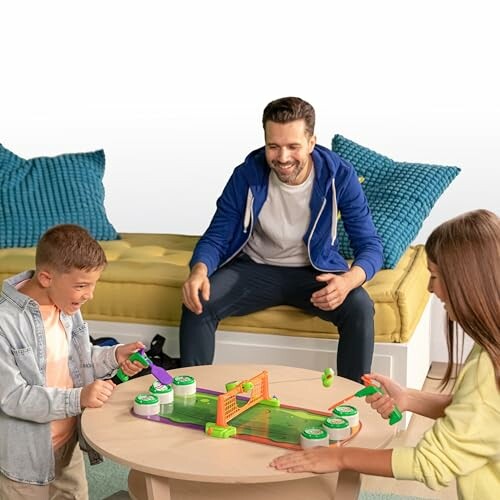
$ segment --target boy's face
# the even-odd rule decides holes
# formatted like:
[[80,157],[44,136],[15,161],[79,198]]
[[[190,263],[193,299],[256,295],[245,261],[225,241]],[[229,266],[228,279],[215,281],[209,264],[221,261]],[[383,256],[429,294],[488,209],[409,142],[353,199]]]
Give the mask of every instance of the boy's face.
[[50,303],[54,305],[67,314],[71,315],[76,313],[84,303],[93,298],[93,293],[97,282],[101,275],[103,268],[98,268],[90,271],[74,269],[70,272],[63,273],[56,271],[41,271],[39,274],[39,280],[46,293]]

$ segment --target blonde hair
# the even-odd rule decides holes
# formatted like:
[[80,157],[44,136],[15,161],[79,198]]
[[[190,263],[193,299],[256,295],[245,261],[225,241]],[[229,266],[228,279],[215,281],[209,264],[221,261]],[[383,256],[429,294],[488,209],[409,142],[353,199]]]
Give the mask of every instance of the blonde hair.
[[[500,389],[500,220],[496,214],[487,210],[475,210],[461,215],[442,224],[431,233],[425,245],[428,259],[437,266],[441,279],[456,321],[463,331],[487,352],[493,363],[497,385]],[[447,336],[449,357],[448,367],[443,379],[443,386],[450,380],[457,353],[454,347],[457,336],[456,324],[448,319],[448,332]]]

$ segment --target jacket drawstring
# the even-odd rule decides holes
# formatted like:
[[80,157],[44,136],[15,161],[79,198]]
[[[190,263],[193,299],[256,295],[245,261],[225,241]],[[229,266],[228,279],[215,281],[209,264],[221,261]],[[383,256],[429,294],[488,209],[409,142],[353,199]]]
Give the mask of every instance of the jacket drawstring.
[[246,233],[250,227],[252,211],[253,197],[252,193],[250,188],[249,187],[248,191],[244,216],[243,223],[243,232]]
[[337,223],[338,219],[337,208],[336,198],[335,179],[332,179],[332,212],[331,219],[332,217],[331,225],[331,229],[332,247],[336,239],[337,231]]

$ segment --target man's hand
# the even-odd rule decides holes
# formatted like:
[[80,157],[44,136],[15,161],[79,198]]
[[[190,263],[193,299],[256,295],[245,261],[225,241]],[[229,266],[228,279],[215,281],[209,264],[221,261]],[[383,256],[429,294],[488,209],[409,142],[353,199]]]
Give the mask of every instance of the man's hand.
[[322,310],[331,310],[335,309],[341,305],[350,291],[351,290],[348,286],[347,280],[341,275],[337,275],[329,273],[317,275],[316,280],[322,282],[326,282],[326,286],[320,290],[312,294],[311,299],[312,304]]
[[364,283],[366,275],[363,269],[357,266],[353,266],[348,272],[341,274],[324,273],[317,276],[315,280],[326,283],[325,287],[312,294],[311,299],[312,304],[320,309],[327,311],[338,308],[344,301],[350,291]]
[[210,284],[208,276],[208,270],[206,265],[202,263],[198,263],[194,265],[188,278],[183,285],[182,289],[183,297],[183,303],[188,309],[196,314],[201,314],[203,310],[199,295],[201,293],[203,300],[208,301],[210,297]]
[[144,367],[141,363],[137,361],[133,361],[133,362],[128,359],[132,353],[136,352],[141,349],[144,349],[145,347],[143,343],[138,341],[131,343],[118,346],[115,352],[115,356],[118,363],[123,372],[129,377],[134,375],[141,371]]
[[101,408],[111,395],[116,385],[110,380],[96,380],[93,382],[83,387],[80,396],[80,405],[82,409],[89,407],[90,408]]

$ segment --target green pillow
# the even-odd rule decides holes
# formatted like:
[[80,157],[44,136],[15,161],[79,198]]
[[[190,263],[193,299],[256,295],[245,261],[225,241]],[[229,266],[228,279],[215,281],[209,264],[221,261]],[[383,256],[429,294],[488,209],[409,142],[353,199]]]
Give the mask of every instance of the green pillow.
[[107,218],[104,206],[104,188],[102,182],[105,163],[104,150],[86,153],[66,154],[54,157],[43,157],[24,160],[0,145],[0,248],[21,247],[31,247],[36,245],[40,237],[48,228],[60,223],[72,223],[85,227],[93,237],[99,240],[109,240],[118,239],[118,234]]
[[[381,238],[384,249],[384,268],[394,268],[403,254],[416,237],[424,221],[438,199],[461,170],[456,167],[414,163],[396,162],[388,158],[339,135],[335,135],[332,141],[332,149],[353,165],[358,175],[364,178],[362,185],[370,208],[375,226]],[[348,238],[341,221],[338,222],[338,234],[340,250],[345,259],[353,259],[353,254]]]

